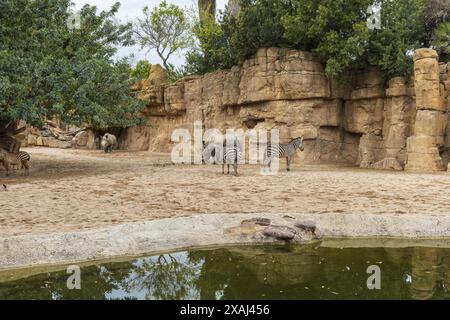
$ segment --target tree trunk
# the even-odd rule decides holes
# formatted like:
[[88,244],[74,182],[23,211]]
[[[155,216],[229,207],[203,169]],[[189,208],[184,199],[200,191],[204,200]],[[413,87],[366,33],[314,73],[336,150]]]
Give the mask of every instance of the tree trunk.
[[198,0],[199,16],[202,21],[206,15],[210,15],[215,16],[216,10],[216,0]]

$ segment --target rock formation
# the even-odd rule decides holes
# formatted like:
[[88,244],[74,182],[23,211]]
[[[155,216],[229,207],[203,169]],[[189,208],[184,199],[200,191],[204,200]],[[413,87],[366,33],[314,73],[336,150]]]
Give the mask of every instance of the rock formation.
[[[302,135],[305,140],[305,151],[297,155],[303,163],[338,163],[355,164],[365,168],[417,171],[438,171],[450,169],[450,127],[449,120],[450,63],[439,63],[437,53],[430,49],[418,49],[414,56],[414,78],[411,85],[401,76],[385,81],[383,74],[375,67],[346,75],[345,80],[329,79],[325,74],[323,65],[310,53],[282,48],[265,48],[239,66],[201,76],[189,76],[171,84],[163,68],[154,64],[149,78],[137,84],[134,88],[148,105],[142,116],[148,118],[150,126],[140,126],[122,130],[119,139],[119,148],[134,151],[170,152],[172,148],[171,135],[175,129],[184,128],[193,132],[195,121],[202,121],[204,130],[213,128],[224,131],[228,129],[279,129],[281,142],[285,142]],[[30,128],[22,144],[95,149],[94,135],[90,130],[66,132],[54,124],[39,130]]]
[[407,162],[406,169],[412,171],[441,171],[445,169],[447,164],[443,156],[445,149],[445,138],[448,121],[448,114],[447,93],[443,84],[441,84],[440,70],[437,53],[433,50],[429,49],[420,49],[415,52],[414,59],[415,92],[416,94],[416,113],[414,127],[414,135],[408,138],[407,143]]
[[323,65],[310,53],[280,48],[259,49],[254,57],[231,69],[199,76],[189,76],[173,84],[142,82],[140,89],[140,97],[149,103],[146,114],[152,127],[128,128],[120,139],[122,147],[134,150],[169,152],[172,146],[171,135],[174,129],[181,128],[193,130],[194,121],[203,121],[204,129],[266,129],[279,128],[282,142],[301,135],[305,138],[305,152],[298,155],[304,162],[328,162],[356,164],[364,168],[403,170],[406,164],[406,170],[443,170],[448,164],[447,150],[450,146],[450,129],[447,125],[448,93],[449,87],[448,64],[439,65],[436,52],[430,49],[417,50],[415,57],[415,85],[408,85],[404,78],[393,78],[386,82],[382,74],[375,67],[348,75],[346,80],[329,79],[325,74]]

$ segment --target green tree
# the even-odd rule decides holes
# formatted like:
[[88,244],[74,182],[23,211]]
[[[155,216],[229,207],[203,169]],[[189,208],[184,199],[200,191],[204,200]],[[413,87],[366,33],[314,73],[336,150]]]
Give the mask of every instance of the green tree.
[[439,26],[435,32],[434,37],[433,46],[440,54],[441,61],[450,61],[450,22],[444,22]]
[[411,75],[413,70],[412,67],[413,63],[412,56],[414,49],[419,48],[424,46],[425,36],[425,30],[423,20],[425,9],[425,0],[398,0],[394,1],[386,0],[380,0],[381,18],[381,28],[372,31],[367,49],[367,64],[376,65],[380,67],[388,77]]
[[97,128],[133,126],[141,121],[137,116],[138,111],[145,107],[143,103],[137,100],[131,90],[130,67],[126,60],[113,61],[118,46],[132,45],[132,25],[115,25],[113,19],[121,4],[117,3],[110,10],[97,13],[96,7],[85,5],[79,14],[81,24],[70,29],[71,5],[69,0],[4,0],[0,4],[0,124],[4,127],[21,119],[30,124],[40,126],[43,120],[57,116],[64,122],[77,125],[85,124]]
[[227,11],[221,15],[218,22],[213,15],[204,15],[202,19],[197,19],[193,25],[193,33],[197,39],[193,47],[186,52],[186,61],[185,72],[192,74],[202,74],[217,70],[230,68],[239,62],[236,57],[230,44],[230,41],[235,20]]
[[286,15],[294,12],[294,0],[281,0],[277,1],[267,0],[241,0],[240,4],[240,8],[234,34],[232,34],[231,43],[233,50],[241,61],[253,55],[259,48],[266,47],[287,47],[291,44],[285,40],[284,36],[285,30],[282,19]]
[[[379,66],[385,73],[386,77],[412,74],[412,53],[417,48],[430,45],[433,40],[436,48],[439,45],[441,53],[445,51],[446,30],[440,30],[439,41],[435,40],[438,22],[448,18],[448,0],[279,0],[275,1],[263,0],[240,0],[238,12],[228,9],[220,15],[217,22],[213,17],[195,26],[194,30],[197,40],[197,48],[189,51],[187,68],[188,72],[203,73],[229,67],[250,57],[261,47],[286,47],[313,52],[325,64],[327,75],[338,76],[349,71],[366,67],[370,65]],[[379,23],[373,24],[371,20],[379,12]]]
[[424,20],[426,37],[424,46],[430,46],[435,38],[435,32],[442,23],[447,22],[450,18],[450,0],[426,0],[425,3]]
[[291,15],[285,15],[283,19],[283,24],[285,28],[285,38],[296,48],[313,52],[326,63],[326,70],[327,74],[334,76],[338,75],[344,71],[354,67],[358,67],[367,47],[367,41],[369,37],[369,30],[367,26],[367,20],[369,16],[367,9],[372,3],[372,0],[295,0],[295,12]]
[[158,6],[151,10],[147,6],[143,10],[144,17],[138,19],[135,28],[135,36],[141,47],[149,50],[155,50],[162,61],[164,68],[173,76],[177,75],[173,66],[169,61],[170,57],[174,54],[189,47],[191,43],[190,27],[189,20],[184,10],[178,6],[162,1]]
[[139,60],[136,65],[131,71],[131,77],[136,79],[143,80],[148,78],[150,74],[151,68],[152,66],[150,62],[146,60]]

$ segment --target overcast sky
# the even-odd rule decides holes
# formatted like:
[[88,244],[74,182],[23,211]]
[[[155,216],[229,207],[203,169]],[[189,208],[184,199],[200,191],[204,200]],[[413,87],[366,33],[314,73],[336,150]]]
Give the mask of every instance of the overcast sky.
[[[114,3],[119,2],[121,3],[121,7],[117,16],[120,21],[125,22],[132,21],[137,17],[142,16],[142,10],[145,6],[154,7],[158,5],[163,0],[86,0],[72,0],[76,9],[80,9],[85,4],[95,5],[100,10],[106,10],[111,8]],[[161,62],[157,55],[153,52],[142,51],[138,45],[137,47],[121,48],[118,54],[119,57],[128,56],[132,54],[134,55],[134,59],[130,60],[134,63],[139,60],[143,59],[147,59],[153,64]],[[184,7],[189,8],[196,4],[198,0],[167,0],[168,3],[172,3]],[[171,63],[179,66],[184,63],[184,57],[181,55],[171,57]],[[218,9],[223,9],[227,0],[217,0]]]

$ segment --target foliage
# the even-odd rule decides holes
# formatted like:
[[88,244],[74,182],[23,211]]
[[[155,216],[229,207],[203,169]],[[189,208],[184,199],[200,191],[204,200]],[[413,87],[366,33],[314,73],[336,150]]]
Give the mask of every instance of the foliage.
[[135,79],[141,80],[148,79],[150,74],[151,68],[152,66],[150,62],[146,60],[139,60],[136,65],[131,71],[131,77]]
[[232,36],[231,42],[233,49],[236,53],[238,58],[241,60],[248,58],[256,52],[259,48],[276,46],[283,47],[290,45],[284,41],[284,28],[282,19],[284,15],[290,14],[294,9],[294,0],[281,0],[277,1],[267,0],[242,0],[240,3],[240,10],[236,24],[235,31]]
[[230,28],[234,22],[232,17],[227,13],[220,16],[218,23],[214,16],[204,14],[202,20],[196,20],[193,26],[193,32],[198,40],[195,45],[186,53],[186,65],[185,72],[190,73],[197,73],[202,74],[222,69],[227,69],[238,63],[237,59],[233,55],[231,46],[229,42],[230,38]]
[[170,57],[177,52],[187,48],[191,45],[190,26],[188,18],[184,10],[178,6],[173,4],[169,4],[164,0],[158,6],[151,10],[146,6],[143,10],[144,17],[138,19],[135,28],[135,36],[141,47],[149,50],[155,50],[162,61],[165,69],[174,77],[176,74],[174,67],[169,61]]
[[198,3],[198,14],[199,18],[203,21],[203,19],[209,19],[210,16],[215,16],[216,10],[216,1],[214,0],[198,0],[197,5]]
[[425,42],[425,46],[430,46],[435,38],[435,32],[439,26],[443,23],[448,21],[450,17],[450,0],[426,0],[425,2],[424,21],[426,37]]
[[285,28],[285,37],[295,48],[315,52],[326,64],[326,70],[329,75],[335,76],[353,66],[357,66],[364,55],[369,35],[369,30],[367,27],[367,21],[368,15],[366,10],[372,2],[371,0],[295,0],[295,12],[291,15],[285,15],[283,19],[283,24]]
[[412,71],[412,56],[414,49],[419,48],[424,46],[425,32],[423,20],[425,4],[424,0],[398,0],[394,1],[388,0],[380,0],[381,14],[381,29],[372,31],[367,50],[368,64],[379,66],[387,76],[411,75]]
[[433,44],[434,48],[438,50],[441,56],[441,60],[444,61],[450,61],[450,22],[444,22],[439,26],[435,32]]
[[0,5],[0,62],[0,118],[12,120],[22,119],[33,125],[41,125],[43,120],[58,116],[65,122],[77,125],[86,124],[96,128],[129,126],[140,122],[136,113],[144,107],[142,103],[135,99],[131,91],[130,70],[129,64],[124,60],[113,62],[113,57],[117,51],[117,46],[132,45],[132,30],[130,25],[114,25],[113,18],[119,8],[118,2],[109,10],[97,14],[95,7],[87,5],[83,7],[80,13],[81,21],[79,28],[68,28],[70,14],[70,0],[3,0]]
[[[213,19],[196,26],[194,32],[199,44],[188,52],[187,69],[194,73],[203,73],[225,68],[242,61],[256,53],[257,49],[263,47],[285,47],[314,52],[325,63],[327,75],[338,76],[349,70],[362,68],[371,65],[379,66],[387,76],[408,75],[412,70],[412,52],[417,48],[430,45],[436,31],[436,22],[448,18],[447,0],[284,0],[272,1],[266,0],[239,0],[240,11],[234,18],[229,9],[219,15],[218,22]],[[368,23],[375,12],[368,10],[371,5],[381,12],[381,25],[370,29]],[[445,40],[445,30],[441,30],[440,41],[434,40],[436,44],[442,43],[442,32]],[[428,33],[432,29],[432,39]]]

